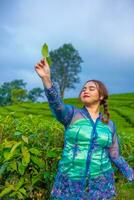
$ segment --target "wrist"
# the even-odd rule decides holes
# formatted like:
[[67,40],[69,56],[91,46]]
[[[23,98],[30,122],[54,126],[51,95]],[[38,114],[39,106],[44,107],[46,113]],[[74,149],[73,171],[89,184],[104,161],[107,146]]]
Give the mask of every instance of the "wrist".
[[44,86],[48,89],[52,87],[52,83],[51,78],[46,77],[48,78],[44,77],[42,78],[41,78]]
[[41,77],[42,81],[51,81],[51,78],[49,77],[44,76],[46,77]]

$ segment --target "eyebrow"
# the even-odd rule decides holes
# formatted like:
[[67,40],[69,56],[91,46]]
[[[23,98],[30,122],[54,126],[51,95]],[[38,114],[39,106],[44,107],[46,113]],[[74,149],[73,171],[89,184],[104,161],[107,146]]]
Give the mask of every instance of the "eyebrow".
[[[89,88],[97,88],[94,86],[89,86]],[[88,87],[84,86],[83,89]]]

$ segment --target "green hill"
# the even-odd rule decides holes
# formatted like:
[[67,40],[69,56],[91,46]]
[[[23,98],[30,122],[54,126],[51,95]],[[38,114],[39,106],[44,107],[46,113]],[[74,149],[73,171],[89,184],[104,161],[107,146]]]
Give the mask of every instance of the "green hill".
[[[127,127],[127,131],[132,132],[134,131],[130,129],[134,127],[134,93],[127,93],[125,94],[116,94],[110,95],[108,100],[109,106],[109,110],[111,115],[111,119],[115,121],[117,125],[117,129],[118,127],[120,132],[126,130]],[[44,117],[44,119],[51,119],[54,117],[53,116],[49,107],[48,102],[40,103],[29,103],[25,102],[19,104],[8,106],[0,107],[0,114],[1,116],[5,116],[9,114],[11,114],[18,118],[23,117],[30,114],[37,116]],[[77,99],[79,98],[70,98],[68,99],[63,99],[64,103],[69,104],[75,105],[76,107],[80,108],[83,106],[81,102]],[[103,109],[101,106],[101,110],[103,113]],[[120,126],[121,123],[121,128]]]

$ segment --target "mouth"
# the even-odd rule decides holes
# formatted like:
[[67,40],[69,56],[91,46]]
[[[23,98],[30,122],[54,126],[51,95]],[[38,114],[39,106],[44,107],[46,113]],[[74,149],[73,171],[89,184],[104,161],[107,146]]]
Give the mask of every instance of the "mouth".
[[82,97],[87,98],[90,97],[86,95]]

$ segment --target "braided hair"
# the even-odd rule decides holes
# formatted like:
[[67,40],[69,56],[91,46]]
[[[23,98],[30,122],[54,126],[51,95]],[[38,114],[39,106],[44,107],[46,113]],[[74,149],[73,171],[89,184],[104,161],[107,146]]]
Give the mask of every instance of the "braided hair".
[[101,119],[103,121],[101,122],[108,123],[109,122],[110,116],[110,115],[108,107],[107,99],[103,99],[100,104],[101,105],[103,105],[104,113],[106,116],[105,118],[104,114]]
[[[108,105],[107,98],[108,100],[108,90],[102,81],[97,80],[93,79],[94,80],[88,80],[86,83],[90,81],[91,81],[95,83],[98,89],[99,94],[99,98],[101,96],[103,96],[103,98],[104,99],[100,100],[100,105],[104,106],[103,107],[103,114],[101,118],[101,120],[102,122],[107,124],[109,122],[110,116]],[[79,100],[80,98],[80,97],[82,90],[79,95]]]

